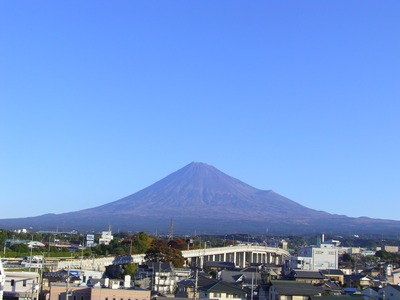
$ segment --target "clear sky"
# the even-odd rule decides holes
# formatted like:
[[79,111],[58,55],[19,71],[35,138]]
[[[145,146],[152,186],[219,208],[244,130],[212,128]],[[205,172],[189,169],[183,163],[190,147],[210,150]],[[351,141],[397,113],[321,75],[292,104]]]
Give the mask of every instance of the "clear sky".
[[108,203],[141,190],[193,161],[211,164],[222,171],[259,189],[272,190],[310,208],[355,217],[363,216],[399,220],[400,152],[400,1],[339,0],[331,1],[267,1],[204,0],[198,1],[89,1],[25,1],[3,0],[0,6],[0,219],[76,211]]

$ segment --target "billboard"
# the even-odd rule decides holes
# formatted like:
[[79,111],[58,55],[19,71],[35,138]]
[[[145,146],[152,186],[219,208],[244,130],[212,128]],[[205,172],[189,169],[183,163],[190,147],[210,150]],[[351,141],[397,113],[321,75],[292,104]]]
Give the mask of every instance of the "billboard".
[[94,243],[94,235],[92,234],[87,234],[86,239],[86,246],[92,246]]

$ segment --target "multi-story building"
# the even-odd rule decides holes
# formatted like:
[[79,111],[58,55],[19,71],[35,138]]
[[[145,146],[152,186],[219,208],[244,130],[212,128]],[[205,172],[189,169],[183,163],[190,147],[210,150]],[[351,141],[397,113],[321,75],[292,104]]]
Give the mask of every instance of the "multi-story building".
[[33,300],[37,300],[39,298],[40,284],[39,286],[40,278],[40,274],[36,272],[5,272],[5,277],[6,279],[4,283],[3,298],[28,298]]
[[398,253],[399,251],[399,247],[397,246],[393,246],[385,245],[383,248],[384,251],[391,253]]
[[101,237],[99,239],[99,244],[102,245],[102,244],[107,245],[113,240],[113,236],[110,228],[108,231],[103,231]]
[[310,246],[301,248],[298,254],[298,256],[289,258],[286,262],[286,267],[285,271],[289,272],[294,269],[299,269],[303,270],[316,271],[328,269],[338,269],[338,263],[339,251],[335,243],[326,243],[323,241],[316,246]]
[[150,291],[141,289],[128,288],[118,285],[113,285],[110,287],[92,287],[76,285],[72,285],[68,286],[64,283],[60,283],[58,284],[52,284],[50,290],[48,300],[117,300],[150,300]]
[[187,268],[174,268],[170,262],[149,262],[148,265],[140,265],[136,272],[136,279],[135,284],[143,288],[150,289],[155,292],[166,296],[170,296],[174,295],[176,291],[178,286],[178,282],[185,280],[191,277],[192,273],[191,269]]

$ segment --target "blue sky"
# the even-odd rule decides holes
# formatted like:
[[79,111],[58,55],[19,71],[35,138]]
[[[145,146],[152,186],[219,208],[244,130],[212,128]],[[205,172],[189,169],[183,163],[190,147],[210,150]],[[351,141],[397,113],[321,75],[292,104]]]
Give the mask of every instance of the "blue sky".
[[259,189],[270,189],[310,208],[356,217],[362,216],[400,220],[398,213],[400,166],[400,1],[284,1],[62,1],[0,1],[0,180],[1,218],[23,217],[75,211],[108,203],[139,191],[193,161],[209,163],[222,171]]

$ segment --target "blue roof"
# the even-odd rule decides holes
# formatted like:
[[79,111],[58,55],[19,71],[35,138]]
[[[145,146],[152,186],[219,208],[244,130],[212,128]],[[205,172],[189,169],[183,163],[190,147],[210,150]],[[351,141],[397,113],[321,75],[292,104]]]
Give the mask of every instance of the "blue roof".
[[346,293],[355,293],[360,291],[356,288],[345,288],[342,290]]

